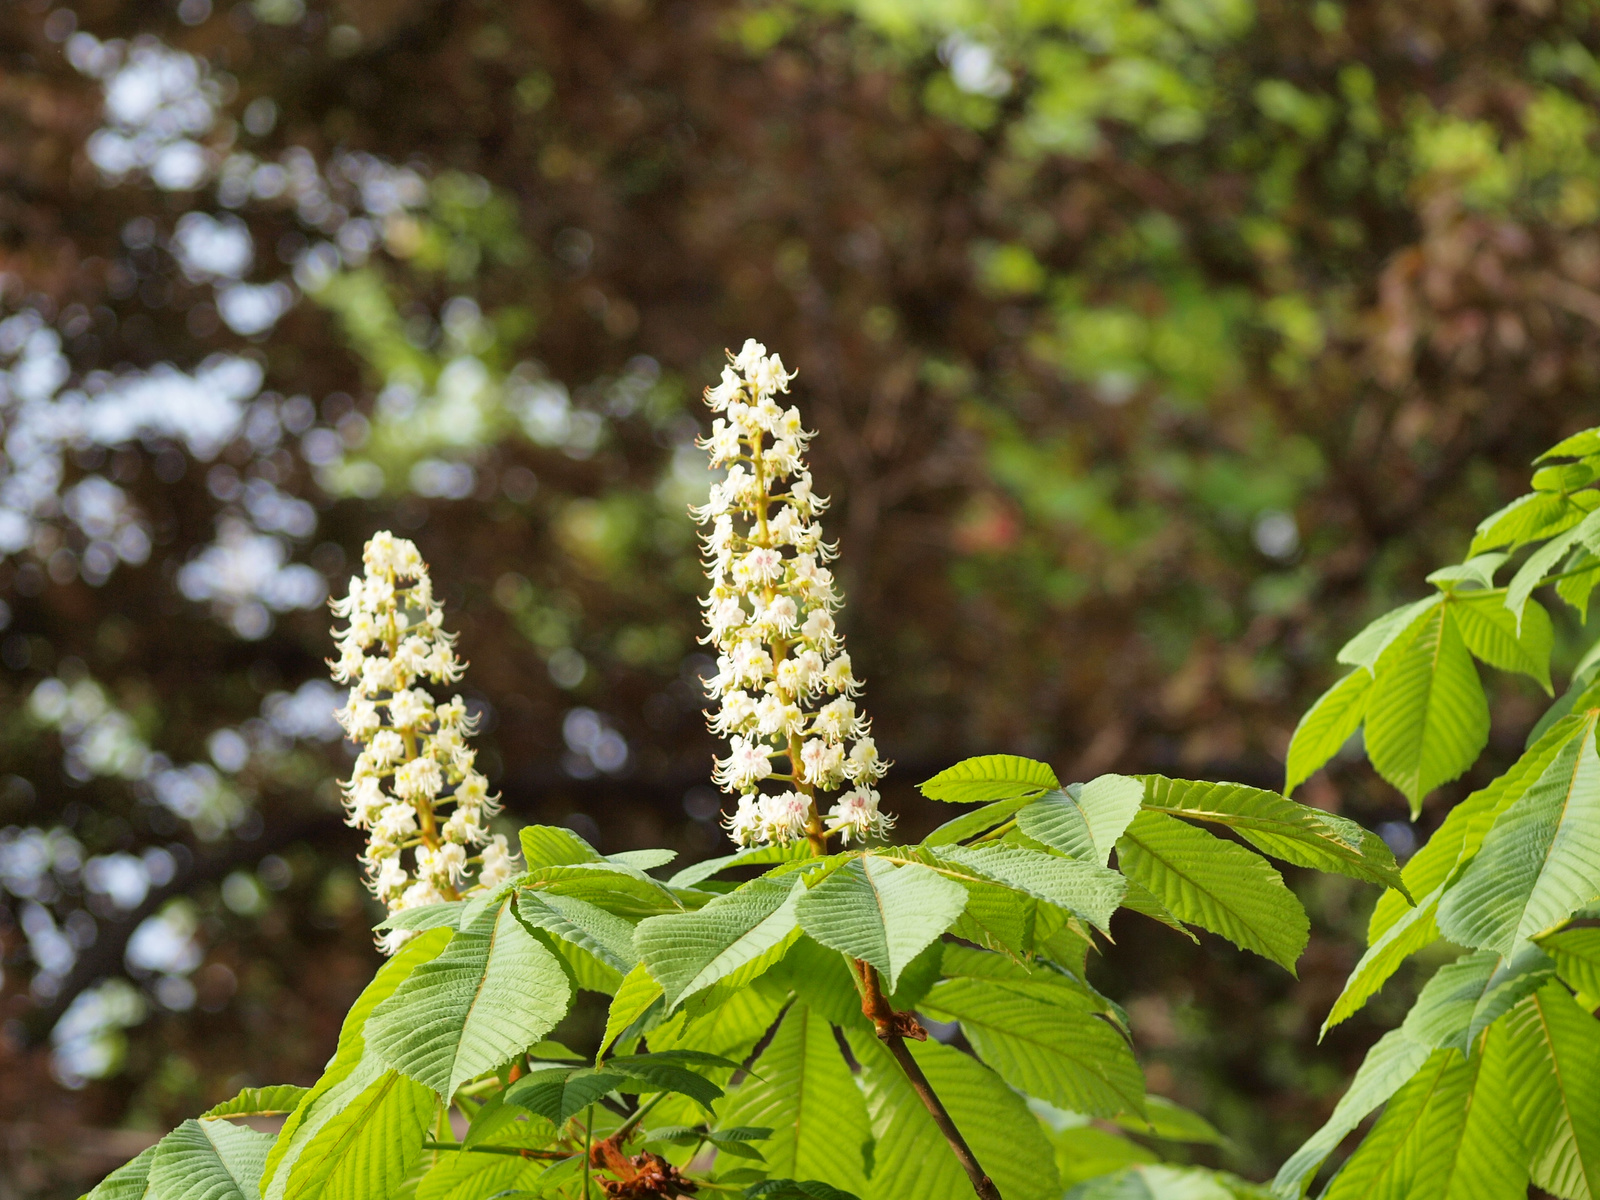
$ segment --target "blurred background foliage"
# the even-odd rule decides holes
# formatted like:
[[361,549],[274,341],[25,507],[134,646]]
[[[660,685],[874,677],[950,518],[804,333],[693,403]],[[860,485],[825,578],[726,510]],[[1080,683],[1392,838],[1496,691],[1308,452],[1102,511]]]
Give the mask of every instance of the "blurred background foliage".
[[[1596,417],[1600,359],[1600,7],[1586,0],[1457,0],[1453,4],[1260,0],[17,0],[0,10],[0,614],[1,1194],[71,1196],[170,1124],[248,1083],[309,1082],[330,1050],[341,1012],[374,968],[366,902],[332,782],[349,760],[330,718],[326,600],[377,527],[417,539],[445,595],[508,822],[567,823],[608,851],[663,844],[702,858],[721,845],[701,706],[695,542],[685,507],[704,493],[698,394],[745,336],[761,338],[794,368],[842,558],[847,628],[908,836],[938,819],[910,786],[967,753],[1007,750],[1049,759],[1067,779],[1118,769],[1280,784],[1286,741],[1343,639],[1464,549],[1476,519],[1522,491],[1531,455]],[[1342,880],[1300,877],[1315,931],[1297,980],[1220,945],[1130,923],[1094,970],[1130,1011],[1152,1087],[1215,1119],[1237,1147],[1212,1161],[1261,1178],[1322,1118],[1365,1047],[1406,1008],[1408,982],[1318,1046],[1314,1032],[1358,952],[1371,895]],[[1301,796],[1378,828],[1403,856],[1475,781],[1440,790],[1413,830],[1401,799],[1362,766],[1334,763]],[[1502,768],[1540,710],[1529,685],[1495,678],[1492,773]],[[1557,633],[1570,665],[1581,631]]]

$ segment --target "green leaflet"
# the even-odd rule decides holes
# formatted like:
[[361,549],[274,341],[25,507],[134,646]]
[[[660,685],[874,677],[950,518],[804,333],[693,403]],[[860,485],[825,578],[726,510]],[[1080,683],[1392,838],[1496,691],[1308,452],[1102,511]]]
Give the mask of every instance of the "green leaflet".
[[1527,1192],[1528,1174],[1526,1156],[1517,1133],[1518,1117],[1509,1076],[1510,1040],[1504,1023],[1492,1026],[1464,1067],[1466,1087],[1449,1092],[1461,1106],[1450,1125],[1438,1130],[1437,1169],[1416,1183],[1415,1200],[1523,1200]]
[[1600,928],[1587,927],[1562,931],[1539,938],[1539,943],[1554,961],[1556,971],[1564,981],[1590,1000],[1600,1003]]
[[527,891],[517,895],[512,911],[528,930],[540,930],[584,952],[610,974],[610,990],[614,991],[623,977],[638,964],[633,947],[633,926],[624,919],[585,901],[548,892]]
[[1412,1040],[1431,1048],[1453,1048],[1465,1053],[1470,1025],[1501,962],[1500,956],[1490,951],[1479,951],[1462,957],[1440,968],[1423,988],[1401,1027],[1401,1032]]
[[584,839],[572,830],[558,826],[530,825],[522,828],[518,837],[526,866],[529,871],[546,866],[602,861],[602,856]]
[[1142,781],[1121,775],[1103,775],[1088,783],[1050,792],[1020,810],[1017,817],[1018,828],[1028,836],[1074,858],[1106,866],[1117,839],[1139,810],[1145,791]]
[[1301,718],[1291,740],[1286,766],[1284,793],[1289,794],[1337,753],[1355,732],[1365,718],[1373,680],[1369,670],[1359,669],[1344,677],[1323,694]]
[[1371,1048],[1350,1086],[1335,1107],[1327,1122],[1283,1164],[1273,1182],[1273,1188],[1279,1195],[1298,1200],[1322,1162],[1364,1118],[1403,1086],[1428,1060],[1434,1048],[1414,1040],[1401,1028],[1389,1032]]
[[1431,1191],[1430,1181],[1446,1178],[1467,1112],[1465,1102],[1475,1070],[1454,1050],[1436,1051],[1411,1080],[1390,1099],[1381,1117],[1322,1194],[1321,1200],[1420,1200],[1419,1192]]
[[1600,894],[1600,755],[1596,755],[1591,723],[1583,725],[1581,735],[1568,740],[1533,784],[1505,810],[1484,838],[1482,848],[1440,902],[1439,925],[1442,935],[1460,944],[1508,951],[1518,942],[1550,930]]
[[1198,1114],[1159,1095],[1150,1094],[1145,1096],[1145,1113],[1143,1117],[1127,1115],[1116,1118],[1115,1124],[1131,1132],[1149,1135],[1163,1140],[1223,1147],[1230,1146],[1230,1141],[1207,1120]]
[[[1471,794],[1448,813],[1443,824],[1403,868],[1402,877],[1414,895],[1424,896],[1444,884],[1479,851],[1485,835],[1501,813],[1533,784],[1566,742],[1585,724],[1582,717],[1569,717],[1551,726],[1518,760],[1511,769],[1484,788]],[[1411,909],[1399,892],[1392,891],[1381,896],[1369,924],[1368,941],[1373,944]]]
[[927,798],[954,803],[967,803],[997,801],[1059,788],[1057,777],[1047,764],[1018,756],[1001,754],[975,757],[954,765],[919,785],[919,789]]
[[[1060,1200],[1059,1179],[1052,1149],[1039,1123],[1019,1097],[989,1067],[958,1051],[931,1041],[907,1043],[978,1160],[1006,1200]],[[972,1200],[972,1185],[886,1048],[869,1034],[848,1034],[851,1050],[859,1064],[872,1130],[877,1139],[870,1188],[862,1194],[869,1200]]]
[[558,864],[531,869],[510,885],[584,900],[619,916],[638,918],[684,910],[685,900],[664,884],[638,869],[624,864],[601,860],[593,862]]
[[1020,810],[1035,801],[1035,796],[1030,794],[991,803],[957,817],[937,827],[921,844],[929,847],[956,843],[986,832],[1000,825]]
[[1510,555],[1504,552],[1492,552],[1473,556],[1464,562],[1437,569],[1426,577],[1426,582],[1438,585],[1444,590],[1452,592],[1460,590],[1457,585],[1466,582],[1476,583],[1479,589],[1494,589],[1494,576],[1500,567],[1509,559]]
[[1309,924],[1302,906],[1273,867],[1258,855],[1165,814],[1147,811],[1139,814],[1118,844],[1119,865],[1128,878],[1149,890],[1178,918],[1216,933],[1242,947],[1279,963],[1292,972],[1309,936]]
[[717,1127],[755,1126],[772,1128],[773,1134],[761,1146],[772,1175],[816,1179],[859,1195],[866,1195],[866,1146],[871,1137],[865,1104],[839,1048],[831,1025],[802,1003],[791,1006],[753,1067],[754,1072],[731,1091],[722,1108]]
[[286,1120],[267,1158],[261,1186],[264,1200],[278,1200],[284,1193],[286,1174],[279,1168],[290,1169],[327,1122],[383,1072],[375,1057],[366,1062],[365,1025],[374,1008],[389,997],[417,967],[438,955],[452,938],[451,930],[437,927],[416,937],[380,968],[371,984],[361,993],[344,1020],[334,1057],[329,1062],[323,1074]]
[[234,1116],[253,1115],[278,1115],[292,1112],[310,1089],[289,1085],[276,1085],[263,1088],[246,1088],[230,1100],[217,1105],[201,1114],[198,1119],[205,1120]]
[[[1063,1187],[1070,1188],[1086,1181],[1096,1180],[1098,1186],[1104,1186],[1099,1177],[1111,1175],[1131,1165],[1156,1163],[1160,1161],[1157,1153],[1127,1138],[1087,1124],[1046,1133],[1055,1144],[1057,1164]],[[1069,1191],[1074,1200],[1078,1200],[1083,1192]]]
[[1455,622],[1452,606],[1440,604],[1432,609],[1387,647],[1374,670],[1376,676],[1365,720],[1365,742],[1372,766],[1408,798],[1414,817],[1420,810],[1422,798],[1438,786],[1459,776],[1470,766],[1488,740],[1489,711],[1476,670]]
[[1577,612],[1580,623],[1586,622],[1590,598],[1597,584],[1600,584],[1600,557],[1585,549],[1578,551],[1566,565],[1566,571],[1581,570],[1582,574],[1575,574],[1559,580],[1555,586],[1559,597]]
[[1419,900],[1415,907],[1406,909],[1373,940],[1351,973],[1323,1025],[1319,1037],[1357,1011],[1376,993],[1410,955],[1435,941],[1439,936],[1436,918],[1438,904],[1443,891],[1442,884]]
[[461,911],[466,907],[466,902],[457,900],[423,905],[394,913],[374,927],[375,930],[404,929],[421,931],[439,927],[459,928]]
[[1514,1127],[1528,1150],[1533,1182],[1545,1190],[1573,1200],[1589,1200],[1600,1193],[1600,1026],[1557,984],[1550,984],[1518,1006],[1506,1020],[1509,1043],[1508,1075],[1519,1112]]
[[870,853],[845,864],[799,898],[794,913],[802,929],[818,942],[848,956],[867,961],[885,977],[890,992],[898,988],[901,971],[928,945],[940,936],[964,910],[968,894],[960,884],[917,862],[899,866]]
[[803,840],[782,845],[765,845],[742,850],[734,854],[709,859],[686,867],[675,874],[667,881],[670,888],[691,888],[725,870],[739,865],[760,865],[796,861],[810,856],[809,848]]
[[529,1189],[549,1165],[545,1162],[495,1154],[462,1152],[441,1154],[416,1188],[415,1200],[478,1200],[510,1191]]
[[158,1146],[150,1146],[129,1161],[109,1174],[93,1189],[84,1196],[81,1200],[143,1200],[148,1191],[150,1166]]
[[1600,548],[1600,512],[1591,512],[1573,527],[1554,537],[1531,555],[1516,573],[1508,586],[1503,605],[1520,623],[1530,595],[1574,546],[1582,546],[1592,551]]
[[1503,956],[1497,957],[1497,964],[1473,1013],[1464,1044],[1470,1046],[1477,1044],[1484,1030],[1497,1021],[1524,999],[1547,984],[1554,975],[1554,961],[1535,944],[1527,943],[1508,959]]
[[749,883],[694,912],[654,917],[641,922],[635,929],[635,947],[640,958],[663,987],[669,1013],[690,995],[728,978],[747,983],[780,958],[799,932],[795,907],[806,886],[799,876],[792,878],[760,878]]
[[187,1120],[162,1139],[149,1161],[148,1187],[151,1193],[162,1200],[258,1200],[262,1170],[273,1139],[269,1135],[223,1121],[205,1121]]
[[605,856],[606,861],[623,866],[646,871],[669,864],[679,856],[676,851],[664,848],[650,848],[619,852]]
[[1340,649],[1336,660],[1344,665],[1366,668],[1370,673],[1382,656],[1397,639],[1411,631],[1430,611],[1441,603],[1443,597],[1436,594],[1391,611],[1374,620]]
[[748,1200],[860,1200],[855,1194],[842,1191],[820,1181],[813,1180],[773,1179],[754,1185],[743,1193]]
[[598,1053],[602,1056],[608,1047],[639,1020],[663,995],[661,986],[649,973],[643,962],[635,965],[623,979],[614,994],[609,1010],[604,1035]]
[[1270,1194],[1227,1173],[1192,1167],[1182,1167],[1159,1163],[1132,1165],[1105,1177],[1091,1179],[1068,1192],[1068,1200],[1251,1200]]
[[[1143,1076],[1123,1036],[1081,1003],[1060,1004],[992,981],[965,978],[947,980],[935,986],[921,1006],[940,1020],[957,1019],[979,1057],[1015,1088],[1064,1109],[1099,1116],[1144,1112]],[[1077,1001],[1069,992],[1064,998]]]
[[1545,462],[1553,458],[1579,458],[1600,452],[1600,426],[1573,433],[1553,447],[1539,455],[1534,461],[1538,463]]
[[[437,1103],[430,1089],[390,1069],[377,1074],[371,1083],[333,1113],[302,1148],[295,1159],[281,1168],[283,1200],[366,1200],[373,1196],[389,1196],[406,1180],[423,1153],[422,1141]],[[369,1076],[364,1070],[347,1081],[353,1084]]]
[[[769,975],[764,975],[747,985],[733,990],[719,1003],[699,1013],[692,1012],[699,1004],[700,997],[711,996],[711,992],[700,993],[649,1034],[650,1044],[654,1050],[691,1049],[743,1060],[774,1025],[789,999],[788,992]],[[842,960],[830,952],[820,951],[842,964]]]
[[1475,556],[1483,551],[1504,548],[1510,553],[1530,542],[1555,536],[1578,524],[1600,499],[1600,495],[1590,492],[1564,496],[1558,493],[1533,492],[1514,500],[1481,522],[1468,553]]
[[1519,619],[1494,593],[1463,592],[1452,595],[1450,603],[1453,616],[1468,650],[1480,660],[1500,670],[1528,675],[1541,685],[1548,694],[1554,694],[1550,676],[1550,657],[1554,636],[1552,624],[1547,612],[1535,601],[1527,601]]
[[560,1126],[601,1097],[613,1091],[635,1094],[671,1092],[687,1096],[709,1114],[713,1103],[724,1094],[722,1088],[706,1076],[707,1070],[732,1071],[738,1065],[718,1056],[682,1049],[648,1054],[615,1056],[598,1068],[566,1065],[536,1069],[512,1084],[504,1093],[504,1103],[525,1108]]
[[441,955],[422,965],[374,1010],[365,1035],[370,1046],[385,1062],[448,1099],[464,1083],[503,1064],[539,1040],[566,1014],[572,991],[559,961],[517,920],[509,897],[457,933]]
[[1390,850],[1380,837],[1348,819],[1294,802],[1279,794],[1241,784],[1175,780],[1155,775],[1141,777],[1146,785],[1145,810],[1229,827],[1262,852],[1297,865],[1343,875],[1406,891],[1403,878]]
[[522,1107],[547,1119],[559,1127],[603,1096],[628,1084],[629,1076],[602,1068],[559,1067],[535,1071],[517,1081],[505,1092],[505,1103]]
[[1125,890],[1125,881],[1120,873],[1097,865],[1007,844],[938,847],[936,853],[939,859],[958,864],[992,880],[1071,911],[1104,931]]

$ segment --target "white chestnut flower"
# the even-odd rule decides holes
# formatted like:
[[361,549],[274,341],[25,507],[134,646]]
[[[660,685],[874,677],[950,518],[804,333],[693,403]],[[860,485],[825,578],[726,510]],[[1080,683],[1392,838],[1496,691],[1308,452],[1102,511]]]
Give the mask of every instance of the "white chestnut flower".
[[873,837],[883,838],[892,829],[895,819],[879,810],[879,796],[876,790],[858,787],[842,795],[828,812],[829,829],[840,832],[842,841],[848,846],[852,840],[863,842]]
[[[342,786],[349,823],[369,832],[364,861],[369,888],[392,912],[460,897],[511,878],[519,868],[504,838],[490,834],[484,823],[497,811],[467,738],[475,728],[460,695],[439,702],[425,685],[446,685],[460,679],[465,666],[454,653],[454,636],[443,631],[443,612],[436,601],[426,565],[413,543],[386,532],[375,534],[363,551],[364,575],[351,580],[348,594],[331,602],[333,613],[348,624],[335,632],[340,657],[329,663],[335,680],[351,687],[338,717],[350,738],[360,746],[350,777]],[[412,934],[389,930],[378,941],[385,953],[394,953]]]
[[[796,407],[778,402],[794,375],[762,345],[750,339],[730,360],[718,383],[706,392],[706,404],[718,415],[702,444],[714,467],[725,467],[724,478],[712,484],[707,504],[691,510],[703,527],[704,566],[712,585],[704,601],[707,641],[717,652],[717,671],[704,684],[716,704],[709,716],[711,730],[730,741],[730,754],[715,761],[714,782],[740,797],[736,809],[724,822],[734,841],[743,846],[788,842],[806,836],[819,851],[825,841],[821,794],[851,782],[869,789],[886,771],[867,735],[869,724],[850,699],[860,691],[832,614],[839,602],[833,572],[824,564],[836,556],[815,518],[828,506],[816,493],[803,457],[811,438]],[[876,816],[833,829],[848,838],[887,825]],[[774,777],[789,784],[789,791],[762,794],[760,785]]]

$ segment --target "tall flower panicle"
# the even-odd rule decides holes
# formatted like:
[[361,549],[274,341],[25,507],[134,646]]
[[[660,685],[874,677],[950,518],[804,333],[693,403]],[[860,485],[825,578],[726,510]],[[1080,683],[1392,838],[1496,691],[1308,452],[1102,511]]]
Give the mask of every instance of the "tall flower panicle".
[[[729,755],[716,761],[715,782],[740,799],[726,824],[734,841],[745,846],[809,839],[818,850],[834,832],[846,843],[884,835],[894,823],[880,808],[875,786],[889,765],[879,759],[868,721],[854,703],[860,688],[833,617],[840,604],[829,562],[836,556],[817,519],[828,503],[814,493],[803,455],[813,434],[803,428],[798,408],[779,405],[793,375],[763,345],[749,339],[705,397],[716,416],[710,435],[701,441],[713,467],[726,467],[725,477],[712,485],[708,504],[693,511],[698,522],[710,530],[702,536],[711,588],[703,602],[708,633],[703,640],[718,650],[717,672],[706,685],[718,705],[710,720],[712,730],[729,739]],[[822,816],[825,794],[846,789]]]
[[[348,702],[336,715],[349,737],[361,747],[349,780],[342,784],[348,823],[369,833],[363,861],[368,886],[392,913],[494,886],[515,874],[517,864],[504,836],[489,834],[485,822],[499,810],[467,740],[476,726],[459,694],[442,703],[420,684],[446,685],[460,680],[465,666],[453,653],[454,636],[443,631],[443,610],[434,598],[428,568],[411,542],[380,531],[364,547],[364,576],[351,578],[348,595],[331,603],[334,614],[349,624],[334,631],[340,656],[330,662],[334,681],[350,685]],[[396,929],[381,936],[380,948],[391,954],[412,935]]]

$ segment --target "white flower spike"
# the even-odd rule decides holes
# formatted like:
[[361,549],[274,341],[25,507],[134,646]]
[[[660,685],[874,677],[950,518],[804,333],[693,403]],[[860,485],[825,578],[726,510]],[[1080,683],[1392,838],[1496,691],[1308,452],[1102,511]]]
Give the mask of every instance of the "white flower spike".
[[[348,595],[331,603],[334,614],[350,623],[335,632],[340,656],[330,663],[334,681],[351,685],[348,702],[337,715],[348,736],[361,747],[350,779],[342,784],[349,824],[368,832],[367,885],[392,913],[494,887],[518,872],[518,864],[503,835],[490,835],[484,824],[498,810],[466,738],[475,732],[460,695],[440,704],[420,683],[445,684],[459,680],[465,667],[453,653],[454,636],[444,632],[442,608],[434,599],[427,568],[413,543],[379,531],[364,550],[364,576],[351,579]],[[379,947],[391,955],[414,934],[395,929],[380,936]]]
[[[815,494],[802,456],[813,434],[804,430],[798,409],[776,402],[794,376],[761,344],[749,339],[705,397],[715,417],[711,434],[700,442],[714,467],[726,467],[725,477],[712,485],[708,503],[693,514],[709,530],[702,536],[711,588],[704,602],[709,643],[718,650],[717,674],[706,683],[719,708],[709,716],[712,731],[729,739],[730,753],[717,761],[713,780],[726,791],[740,796],[736,812],[724,822],[739,845],[785,844],[804,838],[823,853],[829,834],[839,833],[844,844],[886,835],[894,820],[880,811],[874,785],[887,771],[853,698],[861,691],[832,615],[840,604],[829,563],[835,556],[835,546],[823,541],[818,519],[828,502]],[[848,783],[855,785],[823,817],[821,795]],[[763,794],[759,788],[766,780],[785,789]]]

